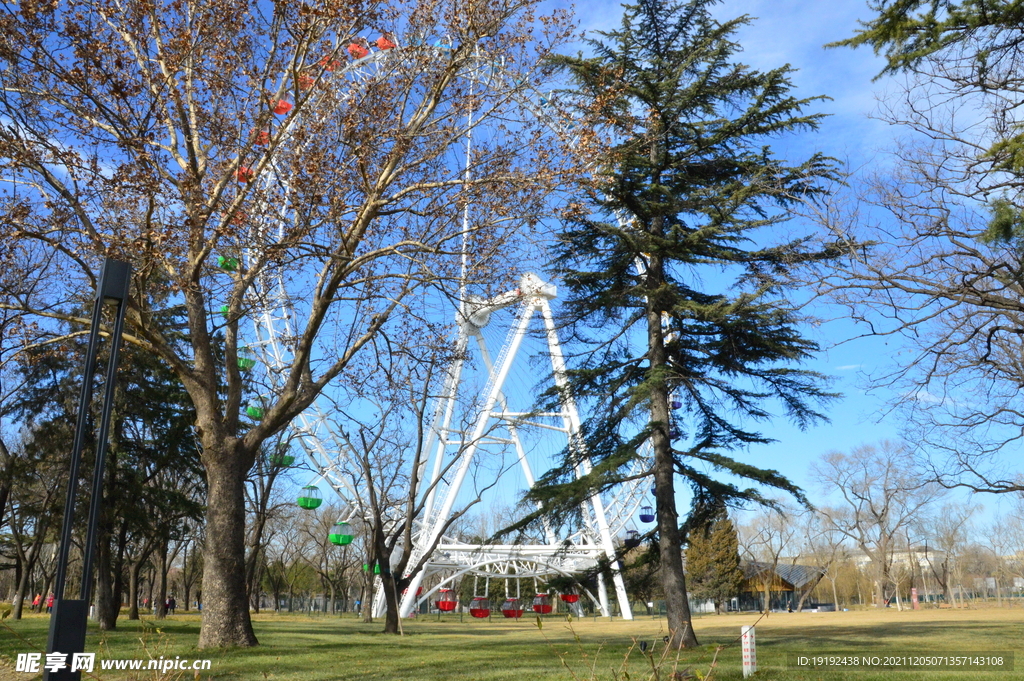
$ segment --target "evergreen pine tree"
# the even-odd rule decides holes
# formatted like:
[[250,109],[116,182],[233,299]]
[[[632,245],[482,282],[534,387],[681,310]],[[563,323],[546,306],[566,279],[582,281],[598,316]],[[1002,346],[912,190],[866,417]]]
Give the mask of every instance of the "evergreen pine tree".
[[743,575],[740,564],[738,536],[736,530],[723,508],[710,523],[700,528],[695,528],[688,534],[688,545],[686,551],[686,573],[689,578],[690,591],[695,599],[713,601],[717,612],[721,615],[723,604],[738,593],[743,580]]
[[621,27],[589,41],[595,57],[562,57],[556,61],[573,77],[575,101],[586,102],[598,133],[612,138],[608,153],[600,160],[588,207],[567,220],[556,249],[555,265],[568,291],[562,318],[572,338],[590,342],[587,354],[576,357],[570,378],[574,395],[592,413],[583,434],[594,468],[581,480],[575,479],[576,450],[567,450],[564,465],[546,475],[529,495],[547,515],[572,517],[583,498],[621,483],[645,441],[651,444],[659,548],[671,643],[679,648],[698,645],[691,624],[682,560],[686,524],[681,525],[675,503],[677,475],[694,493],[689,523],[699,526],[709,511],[730,502],[765,501],[756,488],[743,488],[715,476],[717,471],[804,497],[783,475],[732,458],[728,452],[771,441],[749,425],[771,418],[774,404],[801,427],[823,418],[814,406],[827,398],[820,375],[792,367],[817,349],[797,329],[798,318],[783,296],[785,273],[797,263],[832,257],[839,249],[815,251],[806,239],[778,243],[776,226],[788,218],[786,207],[822,192],[822,181],[834,174],[829,160],[817,154],[796,166],[776,157],[766,142],[772,136],[817,126],[821,116],[802,112],[814,100],[791,97],[788,66],[762,73],[735,62],[734,34],[747,17],[719,23],[708,11],[714,0],[642,0],[626,7]]

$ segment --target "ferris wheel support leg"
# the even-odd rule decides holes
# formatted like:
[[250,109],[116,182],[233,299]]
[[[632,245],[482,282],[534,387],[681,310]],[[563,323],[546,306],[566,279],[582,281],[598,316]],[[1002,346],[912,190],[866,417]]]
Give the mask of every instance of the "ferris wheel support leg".
[[441,475],[443,460],[454,412],[456,392],[463,368],[463,358],[468,342],[468,335],[464,327],[461,328],[456,350],[457,359],[449,372],[442,397],[438,402],[423,453],[425,455],[419,469],[419,477],[422,482],[428,457],[434,456],[434,464],[430,479],[426,484],[428,491],[422,517],[429,518],[432,512]]
[[377,618],[384,617],[386,610],[386,601],[383,590],[379,583],[375,583],[374,596],[372,606],[372,613],[373,617]]
[[610,618],[611,614],[609,609],[608,596],[604,576],[603,574],[598,574],[598,594],[599,604],[602,616]]
[[423,580],[425,570],[421,570],[412,580],[406,590],[405,594],[401,596],[399,611],[399,616],[402,618],[408,617],[414,606],[417,600],[415,595],[419,589]]
[[[534,308],[533,304],[524,306],[520,314],[515,332],[509,345],[503,352],[503,357],[493,379],[477,418],[473,432],[461,456],[459,466],[445,500],[430,527],[425,528],[426,546],[432,546],[438,540],[445,523],[450,516],[463,481],[468,473],[472,461],[487,430],[488,423],[511,367],[513,360],[526,333]],[[422,582],[424,571],[421,570],[412,580],[407,589],[406,595],[401,600],[400,617],[407,617],[416,600],[415,594]]]
[[[581,422],[576,404],[568,388],[567,371],[550,306],[547,300],[541,300],[541,310],[546,329],[550,356],[556,385],[565,395],[562,411],[569,438],[570,447],[575,446],[582,471],[577,470],[577,475],[589,473],[591,469],[590,459],[580,438]],[[602,548],[606,555],[612,562],[612,578],[621,615],[626,620],[633,619],[630,605],[623,578],[614,558],[615,550],[604,506],[600,496],[596,495],[588,501],[592,506]],[[602,580],[601,587],[602,608],[607,613],[608,609],[606,588]]]
[[632,620],[633,618],[631,607],[621,572],[617,569],[613,569],[613,582],[615,589],[620,610],[620,616],[626,620]]

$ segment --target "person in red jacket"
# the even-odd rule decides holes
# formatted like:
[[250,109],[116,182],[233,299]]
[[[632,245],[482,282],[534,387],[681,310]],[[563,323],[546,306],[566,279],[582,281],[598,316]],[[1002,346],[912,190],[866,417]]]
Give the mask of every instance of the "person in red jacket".
[[47,598],[46,605],[47,614],[48,613],[52,612],[53,603],[54,601],[54,596],[51,592]]

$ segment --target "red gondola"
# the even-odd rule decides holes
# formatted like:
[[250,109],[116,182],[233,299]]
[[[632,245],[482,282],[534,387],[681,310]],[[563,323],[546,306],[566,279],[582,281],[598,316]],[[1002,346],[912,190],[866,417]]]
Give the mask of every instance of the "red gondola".
[[335,60],[325,56],[319,60],[318,65],[324,68],[324,70],[331,72],[337,69],[341,64],[340,60]]
[[485,597],[476,597],[472,599],[470,606],[470,613],[473,618],[487,618],[490,614],[490,607],[489,600]]
[[579,601],[579,595],[574,593],[564,593],[560,595],[561,601],[572,604]]
[[439,592],[438,599],[435,603],[438,610],[442,612],[451,612],[455,610],[457,606],[457,602],[454,593],[449,589],[440,589]]
[[509,618],[521,618],[524,612],[524,608],[517,598],[507,598],[500,609],[504,617]]
[[538,593],[534,599],[532,607],[534,611],[539,614],[548,614],[552,612],[553,607],[551,604],[549,595],[545,593]]
[[386,32],[378,38],[376,42],[377,47],[382,50],[394,49],[396,46],[393,35]]
[[291,103],[285,100],[278,100],[273,108],[273,113],[280,115],[284,115],[288,113],[293,107]]
[[350,43],[347,48],[348,53],[355,59],[361,59],[365,57],[369,54],[369,50],[358,42]]
[[298,79],[298,85],[300,89],[307,90],[313,87],[315,81],[315,77],[308,75],[300,75]]
[[251,181],[255,177],[255,172],[251,169],[245,166],[240,166],[236,172],[236,178],[239,183],[246,183]]

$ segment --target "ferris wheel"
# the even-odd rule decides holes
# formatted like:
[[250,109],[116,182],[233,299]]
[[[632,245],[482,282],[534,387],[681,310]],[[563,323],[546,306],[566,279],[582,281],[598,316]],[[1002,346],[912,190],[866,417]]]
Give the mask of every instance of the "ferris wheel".
[[[562,400],[554,411],[536,411],[532,392],[510,389],[516,375],[528,374],[527,384],[532,386],[544,370],[537,361],[530,367],[526,355],[547,363],[546,372],[555,388],[566,387],[566,368],[550,304],[558,291],[533,274],[523,274],[518,288],[493,298],[473,300],[460,311],[458,347],[463,351],[449,369],[447,385],[437,401],[427,440],[430,454],[427,498],[414,549],[413,564],[436,544],[436,559],[413,579],[402,602],[402,615],[407,615],[417,603],[430,600],[432,591],[422,595],[418,587],[435,573],[433,592],[464,576],[495,578],[506,576],[550,578],[559,575],[571,575],[590,570],[605,560],[612,562],[612,579],[620,614],[628,620],[632,617],[625,586],[614,560],[618,550],[618,539],[644,504],[644,490],[650,483],[643,477],[650,464],[645,458],[637,459],[627,477],[635,478],[617,488],[614,494],[593,496],[582,505],[580,527],[565,536],[546,525],[543,537],[531,544],[485,545],[447,539],[441,535],[474,462],[482,458],[498,459],[504,454],[512,463],[503,473],[520,481],[519,491],[533,486],[538,476],[552,466],[549,447],[546,460],[534,458],[529,434],[539,434],[556,444],[554,451],[567,450],[576,463],[576,477],[590,472],[590,461],[580,437],[581,419],[571,396]],[[495,355],[485,332],[499,311],[515,307],[502,342]],[[477,396],[471,417],[456,424],[452,418],[464,390]],[[605,616],[611,612],[601,579],[597,595],[587,593]],[[475,383],[467,377],[467,363],[475,354],[485,380]],[[524,347],[530,340],[541,348],[528,353]]]
[[[533,274],[524,274],[517,289],[489,299],[475,298],[463,289],[458,296],[456,353],[424,439],[430,460],[424,462],[420,477],[428,481],[422,516],[416,519],[412,566],[430,552],[425,569],[416,575],[400,602],[403,617],[463,577],[543,579],[580,573],[607,561],[612,565],[611,576],[620,615],[632,619],[629,602],[615,558],[623,534],[636,537],[635,517],[645,521],[648,460],[639,457],[628,477],[633,479],[610,494],[592,497],[580,510],[580,526],[568,534],[547,526],[543,537],[530,544],[485,545],[468,543],[446,535],[444,530],[460,502],[474,467],[494,473],[486,484],[512,500],[552,466],[551,453],[568,448],[576,459],[578,476],[588,472],[591,464],[580,442],[580,419],[575,402],[567,398],[556,411],[540,413],[510,386],[523,371],[535,378],[535,370],[524,362],[524,343],[540,338],[551,381],[561,388],[565,383],[565,365],[550,307],[557,290]],[[302,313],[296,302],[295,283],[285,265],[260,262],[269,247],[282,239],[293,218],[284,207],[290,202],[265,200],[252,211],[247,240],[238,257],[220,256],[217,264],[226,270],[260,264],[260,273],[247,297],[251,330],[239,358],[239,368],[252,373],[266,398],[281,388],[293,360],[293,346]],[[363,513],[363,478],[348,441],[324,401],[316,401],[290,423],[290,436],[302,449],[314,474],[297,502],[306,509],[320,504],[319,484],[327,485],[342,501],[346,521]],[[320,80],[303,81],[337,102],[352,101],[337,95],[340,90],[358,91],[360,83],[428,56],[443,58],[451,46],[447,40],[404,46],[387,33],[372,43],[360,38],[344,48],[352,60],[322,62]],[[572,119],[559,112],[549,97],[519,83],[515,88],[517,104],[558,134],[571,135]],[[460,75],[469,88],[508,83],[510,76],[493,60],[476,57],[468,59]],[[275,188],[276,197],[301,190],[271,158],[258,177],[247,167],[239,168],[237,181]],[[602,576],[596,593],[586,593],[605,616],[611,613]],[[287,155],[300,155],[309,141],[291,140],[287,128],[283,137]],[[459,404],[468,389],[479,398],[457,424]],[[258,394],[245,409],[249,419],[262,419],[264,404]],[[465,171],[468,177],[474,125],[465,126]],[[490,338],[501,315],[509,325],[503,341]],[[535,439],[542,433],[557,443],[544,457]],[[283,99],[274,104],[274,114],[287,115],[293,104]],[[468,222],[472,206],[466,205],[462,219]],[[289,465],[290,460],[271,459],[273,465]],[[384,608],[379,588],[375,609]],[[266,142],[260,130],[256,144]]]

